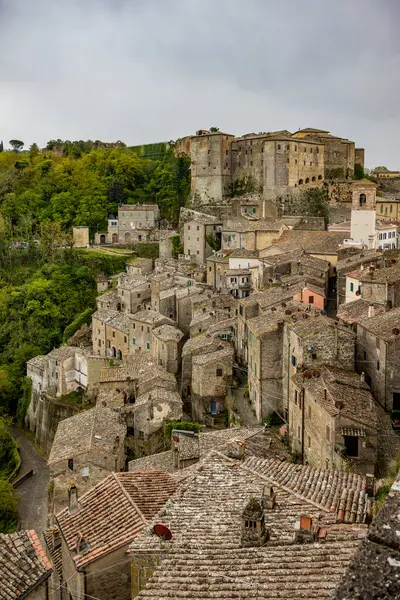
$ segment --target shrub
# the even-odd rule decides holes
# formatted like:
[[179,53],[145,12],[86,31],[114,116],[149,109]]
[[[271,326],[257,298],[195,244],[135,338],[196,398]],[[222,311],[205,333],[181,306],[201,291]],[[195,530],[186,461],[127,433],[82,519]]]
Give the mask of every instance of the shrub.
[[65,329],[63,335],[63,343],[66,343],[70,337],[74,335],[84,324],[91,324],[91,317],[95,309],[91,308],[87,308],[87,309],[78,315]]
[[13,486],[5,479],[0,479],[0,533],[11,533],[17,529],[18,521],[18,508]]

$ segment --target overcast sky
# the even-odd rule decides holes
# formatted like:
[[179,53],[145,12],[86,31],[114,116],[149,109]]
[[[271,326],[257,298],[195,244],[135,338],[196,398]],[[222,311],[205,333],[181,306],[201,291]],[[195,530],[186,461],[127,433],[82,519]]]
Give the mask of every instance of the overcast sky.
[[366,166],[386,165],[393,169],[400,169],[400,54],[400,0],[0,0],[0,140],[21,139],[28,145],[34,141],[43,146],[50,139],[100,139],[104,141],[124,140],[129,145],[174,139],[211,126],[238,135],[243,133],[309,127],[325,128],[337,135],[350,138],[366,150]]

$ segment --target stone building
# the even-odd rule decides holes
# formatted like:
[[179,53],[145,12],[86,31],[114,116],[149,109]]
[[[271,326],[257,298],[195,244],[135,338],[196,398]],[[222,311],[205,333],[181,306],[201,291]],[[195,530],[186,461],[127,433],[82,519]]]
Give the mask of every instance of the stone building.
[[150,301],[151,293],[151,287],[146,277],[142,275],[135,275],[123,274],[118,277],[117,293],[121,306],[121,310],[133,314],[141,310],[146,301]]
[[129,544],[152,519],[176,490],[177,484],[171,476],[157,471],[151,472],[113,473],[99,483],[92,489],[81,495],[72,481],[68,490],[68,507],[57,514],[55,520],[60,533],[61,547],[61,581],[67,597],[72,600],[82,600],[85,596],[99,598],[103,600],[130,600],[131,596],[130,562],[126,553]]
[[106,343],[105,347],[106,351],[105,356],[111,357],[120,360],[127,356],[129,349],[129,336],[131,324],[130,317],[125,313],[119,312],[113,316],[109,320],[105,321],[105,337]]
[[29,600],[47,600],[54,597],[50,583],[53,567],[37,534],[34,530],[23,530],[12,533],[6,534],[0,534],[0,597],[5,600],[18,600],[23,598]]
[[226,411],[226,406],[225,399],[227,394],[228,388],[232,381],[234,357],[234,348],[229,344],[219,348],[212,352],[199,354],[192,356],[191,410],[192,420],[199,422],[205,422],[206,413],[213,417]]
[[84,248],[89,247],[89,228],[84,226],[73,226],[73,246],[76,248]]
[[231,182],[231,146],[234,136],[230,134],[225,134],[221,132],[212,132],[205,130],[199,130],[190,140],[191,174],[191,187],[192,195],[196,198],[203,204],[207,204],[213,200],[220,200],[229,194]]
[[282,383],[283,374],[282,370],[284,325],[285,321],[292,322],[296,319],[300,319],[305,317],[310,318],[313,313],[305,306],[299,303],[291,301],[263,311],[261,315],[247,320],[248,339],[247,343],[248,353],[247,359],[248,365],[248,376],[249,398],[256,413],[257,419],[260,420],[275,411],[283,417],[284,411],[284,406]]
[[[289,600],[302,597],[323,599],[332,596],[357,549],[360,540],[367,532],[366,522],[371,516],[371,498],[366,495],[366,478],[352,473],[327,471],[254,456],[242,459],[232,459],[212,451],[200,464],[191,466],[193,476],[185,480],[185,492],[174,496],[174,500],[165,505],[163,520],[172,532],[172,538],[163,542],[163,557],[160,557],[160,541],[149,526],[131,543],[129,551],[132,562],[132,597],[165,600],[182,596],[189,598],[225,598],[228,594],[245,599],[267,597]],[[262,509],[255,522],[244,512],[253,498]],[[196,515],[196,536],[192,515]]]
[[357,370],[364,374],[366,382],[370,385],[373,396],[387,412],[400,411],[400,307],[383,313],[360,319],[357,325]]
[[338,306],[346,302],[346,296],[347,290],[346,281],[346,277],[349,272],[370,266],[374,266],[381,265],[383,261],[383,254],[373,249],[371,250],[363,250],[344,257],[339,260],[336,265],[337,281],[337,302]]
[[164,324],[152,329],[152,333],[151,352],[157,363],[163,367],[169,372],[178,375],[180,369],[183,340],[184,334],[178,328],[168,324]]
[[248,219],[229,219],[222,225],[221,246],[221,250],[233,250],[237,249],[258,250],[262,249],[271,245],[273,241],[279,238],[283,231],[289,229],[284,222],[271,219],[250,220]]
[[400,264],[396,263],[396,259],[390,259],[382,264],[387,266],[376,265],[357,272],[352,272],[353,278],[360,282],[361,287],[360,292],[361,297],[370,302],[385,305],[388,309],[400,306]]
[[376,202],[376,211],[377,217],[384,219],[391,219],[400,220],[400,198],[392,197],[377,197]]
[[360,164],[363,168],[364,162],[364,149],[359,148],[355,149],[355,143],[347,139],[332,135],[328,131],[310,128],[297,131],[292,137],[296,139],[316,141],[324,146],[324,166],[326,178],[345,179],[354,175],[355,164]]
[[175,322],[157,311],[153,310],[142,310],[130,316],[129,327],[129,337],[133,352],[138,349],[144,349],[151,350],[152,344],[152,330],[155,328],[165,324],[173,326]]
[[52,483],[49,501],[49,514],[56,514],[66,506],[67,497],[66,490],[72,478],[81,492],[91,489],[110,472],[123,470],[125,465],[125,440],[127,429],[124,421],[118,413],[108,407],[96,406],[60,422],[58,426],[48,461]]
[[103,309],[119,311],[122,310],[121,300],[116,289],[111,289],[102,294],[96,298],[96,304],[98,309]]
[[121,407],[120,410],[128,428],[128,435],[126,441],[126,445],[132,456],[138,457],[150,455],[165,449],[166,445],[164,427],[165,421],[179,421],[182,417],[182,401],[179,395],[176,391],[155,386],[150,391],[142,394],[137,397],[134,403],[126,403],[122,394],[120,394]]
[[221,220],[214,216],[190,210],[190,214],[184,224],[183,229],[183,236],[184,254],[188,257],[195,263],[199,265],[205,265],[206,260],[212,253],[212,248],[209,243],[212,239],[216,240],[220,236]]
[[354,369],[356,336],[351,330],[328,317],[318,314],[316,316],[285,323],[285,331],[283,339],[283,389],[287,396],[283,403],[287,408],[289,401],[289,381],[297,372],[329,366],[351,371]]
[[206,281],[209,286],[216,290],[224,290],[223,286],[225,281],[224,274],[229,267],[229,257],[228,259],[229,252],[224,252],[218,251],[206,258]]
[[377,461],[378,439],[378,416],[376,404],[368,386],[356,373],[330,367],[300,372],[293,376],[289,386],[289,442],[293,452],[300,455],[302,461],[319,468],[343,469],[348,465],[358,473],[374,474]]
[[129,276],[135,276],[140,275],[144,276],[152,273],[153,269],[153,259],[148,258],[139,257],[130,262],[126,266],[126,271]]

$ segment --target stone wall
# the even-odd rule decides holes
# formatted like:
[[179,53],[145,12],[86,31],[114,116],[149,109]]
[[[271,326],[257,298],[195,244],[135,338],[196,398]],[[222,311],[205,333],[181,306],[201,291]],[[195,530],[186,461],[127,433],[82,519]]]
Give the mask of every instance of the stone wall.
[[89,565],[86,569],[86,588],[85,593],[89,596],[103,600],[131,600],[130,560],[127,554],[128,544],[119,549],[102,557]]
[[191,158],[192,162],[191,183],[192,194],[197,197],[198,201],[202,204],[206,204],[210,201],[220,201],[229,192],[231,166],[230,153],[230,144],[234,136],[220,133],[209,133],[205,135],[193,136],[191,142]]
[[80,407],[74,404],[64,403],[58,399],[52,398],[42,393],[40,397],[33,393],[27,415],[27,425],[31,431],[35,433],[35,440],[47,456],[49,455],[54,438],[59,422],[72,416],[81,411]]

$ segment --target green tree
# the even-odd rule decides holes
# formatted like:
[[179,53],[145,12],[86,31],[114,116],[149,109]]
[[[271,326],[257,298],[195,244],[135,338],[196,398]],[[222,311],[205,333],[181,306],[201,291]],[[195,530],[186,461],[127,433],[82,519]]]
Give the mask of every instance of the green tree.
[[3,141],[0,141],[0,152],[3,152],[4,150],[4,148]]
[[14,139],[12,140],[9,141],[9,142],[15,153],[16,151],[17,153],[21,151],[24,145],[24,142],[20,140]]
[[359,164],[355,164],[354,175],[354,179],[359,180],[363,179],[365,176],[363,167]]
[[11,533],[17,529],[18,519],[18,506],[13,487],[6,479],[0,479],[0,533]]
[[32,143],[29,149],[29,156],[31,160],[32,161],[39,153],[39,148],[37,144],[36,143]]
[[212,133],[214,132],[218,132],[220,129],[217,127],[210,127],[209,131]]

